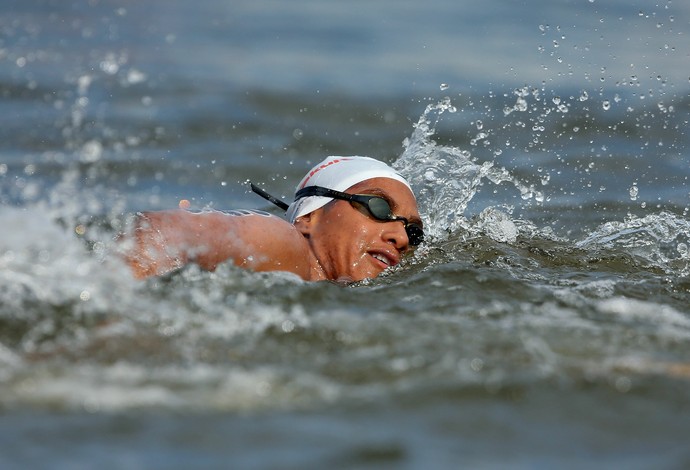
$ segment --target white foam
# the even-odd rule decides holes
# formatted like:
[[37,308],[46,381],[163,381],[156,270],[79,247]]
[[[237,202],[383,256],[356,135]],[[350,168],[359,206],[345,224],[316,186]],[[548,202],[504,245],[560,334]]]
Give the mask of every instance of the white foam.
[[479,217],[478,228],[484,232],[489,238],[502,243],[514,243],[517,239],[519,232],[517,227],[509,215],[495,208],[490,207],[485,209],[481,212]]
[[622,297],[615,297],[598,301],[596,305],[598,310],[603,313],[614,315],[624,319],[637,320],[648,322],[673,337],[680,335],[684,337],[690,338],[690,318],[686,315],[670,306],[648,301],[641,300]]

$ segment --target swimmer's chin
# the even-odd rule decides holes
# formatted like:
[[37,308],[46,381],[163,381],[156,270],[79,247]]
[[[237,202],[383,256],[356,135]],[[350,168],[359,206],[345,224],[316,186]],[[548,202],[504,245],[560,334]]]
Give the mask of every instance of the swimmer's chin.
[[346,276],[341,276],[334,280],[333,282],[340,285],[348,285],[353,283],[357,281],[353,278],[353,277],[345,275]]
[[342,273],[336,278],[330,281],[340,285],[348,285],[360,282],[370,282],[377,278],[384,273],[391,270],[394,267],[385,267],[376,265],[378,266],[373,266],[366,269],[356,269],[347,273]]
[[347,275],[343,275],[334,280],[333,282],[339,285],[350,285],[356,283],[361,283],[359,282],[367,283],[372,281],[376,278],[380,276],[385,270],[378,273],[355,277]]

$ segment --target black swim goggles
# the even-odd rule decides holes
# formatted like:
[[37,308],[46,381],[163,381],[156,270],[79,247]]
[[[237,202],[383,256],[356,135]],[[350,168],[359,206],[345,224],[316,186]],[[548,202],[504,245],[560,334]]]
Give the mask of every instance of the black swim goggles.
[[[393,221],[400,221],[403,223],[410,246],[419,246],[424,240],[424,233],[420,224],[409,222],[406,218],[394,215],[388,201],[381,196],[357,194],[350,194],[318,186],[308,186],[298,191],[295,195],[295,201],[307,197],[314,196],[327,197],[335,199],[349,201],[352,205],[356,204],[366,209],[370,216],[376,220],[384,222]],[[250,182],[252,190],[269,201],[286,211],[289,206],[284,202],[279,200],[257,187]]]

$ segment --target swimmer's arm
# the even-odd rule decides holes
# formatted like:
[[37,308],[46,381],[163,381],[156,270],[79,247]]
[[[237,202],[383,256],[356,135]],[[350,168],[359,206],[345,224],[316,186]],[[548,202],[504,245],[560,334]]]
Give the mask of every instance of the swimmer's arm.
[[295,273],[304,279],[309,279],[310,270],[307,241],[291,224],[275,216],[255,214],[234,215],[216,211],[197,213],[179,210],[139,213],[134,228],[122,241],[124,257],[136,277],[140,279],[167,273],[190,263],[195,263],[204,269],[212,271],[221,263],[231,261],[236,265],[257,271],[287,271]]

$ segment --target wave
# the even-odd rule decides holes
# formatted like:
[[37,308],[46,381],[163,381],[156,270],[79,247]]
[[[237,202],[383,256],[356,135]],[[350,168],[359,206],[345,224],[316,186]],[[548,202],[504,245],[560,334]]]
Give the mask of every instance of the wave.
[[[113,238],[126,224],[124,197],[101,183],[91,185],[81,177],[93,167],[65,165],[58,184],[40,191],[17,190],[14,205],[0,208],[4,227],[0,245],[0,408],[25,407],[111,411],[139,409],[249,410],[310,408],[409,393],[422,400],[449,386],[461,393],[518,388],[555,381],[580,386],[612,387],[618,393],[635,393],[636,384],[689,379],[684,359],[690,339],[687,304],[690,300],[689,224],[686,213],[658,212],[602,221],[578,237],[555,231],[553,222],[563,218],[562,207],[551,202],[541,183],[531,183],[495,160],[481,161],[473,152],[434,141],[437,130],[455,110],[449,99],[427,105],[394,165],[408,178],[417,194],[430,240],[411,257],[379,278],[345,288],[327,283],[308,283],[281,273],[251,273],[227,265],[210,274],[192,266],[161,278],[137,283],[117,257]],[[510,194],[510,204],[479,197],[487,186]],[[427,394],[441,376],[446,382]],[[108,164],[97,169],[108,174]]]

